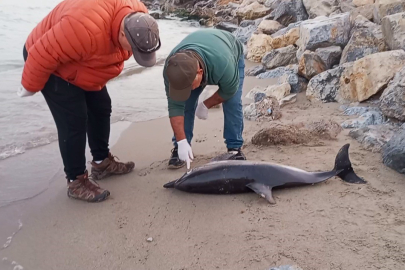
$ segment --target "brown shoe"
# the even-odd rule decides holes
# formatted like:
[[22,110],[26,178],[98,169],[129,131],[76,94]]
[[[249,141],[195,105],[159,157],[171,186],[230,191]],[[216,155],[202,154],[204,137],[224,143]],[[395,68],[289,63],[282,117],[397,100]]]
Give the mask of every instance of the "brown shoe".
[[130,172],[134,169],[135,165],[134,162],[130,162],[124,163],[115,161],[115,156],[114,156],[110,153],[109,153],[107,158],[103,160],[103,162],[99,164],[98,164],[93,161],[91,162],[92,166],[91,171],[92,174],[94,179],[99,180],[100,180],[107,177],[111,175],[117,175],[126,174]]
[[72,182],[68,182],[68,189],[67,193],[68,197],[75,199],[83,200],[89,202],[97,202],[104,201],[110,195],[109,191],[101,188],[92,178],[92,176],[89,177],[86,169],[86,172],[82,175],[77,176],[76,180]]

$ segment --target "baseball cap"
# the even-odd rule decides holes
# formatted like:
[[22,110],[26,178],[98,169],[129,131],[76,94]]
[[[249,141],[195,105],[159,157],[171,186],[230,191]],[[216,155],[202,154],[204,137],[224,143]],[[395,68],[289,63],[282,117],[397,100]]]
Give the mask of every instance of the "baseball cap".
[[147,67],[151,67],[156,64],[156,51],[160,48],[161,44],[159,34],[159,29],[157,23],[153,17],[145,13],[137,12],[129,15],[125,18],[124,25],[124,31],[127,39],[132,48],[133,55],[136,61],[141,65]]
[[166,74],[168,78],[169,84],[169,95],[173,100],[178,101],[184,101],[188,99],[191,93],[192,88],[192,84],[197,74],[198,65],[198,61],[191,53],[185,52],[179,52],[170,57],[167,64],[166,70]]

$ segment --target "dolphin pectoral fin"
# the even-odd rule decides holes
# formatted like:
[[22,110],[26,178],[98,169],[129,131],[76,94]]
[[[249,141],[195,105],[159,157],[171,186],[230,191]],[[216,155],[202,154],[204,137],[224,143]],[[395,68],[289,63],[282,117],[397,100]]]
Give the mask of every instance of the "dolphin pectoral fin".
[[256,193],[265,198],[270,204],[274,204],[276,203],[272,195],[272,188],[263,184],[259,183],[250,183],[246,185],[246,186],[251,189]]

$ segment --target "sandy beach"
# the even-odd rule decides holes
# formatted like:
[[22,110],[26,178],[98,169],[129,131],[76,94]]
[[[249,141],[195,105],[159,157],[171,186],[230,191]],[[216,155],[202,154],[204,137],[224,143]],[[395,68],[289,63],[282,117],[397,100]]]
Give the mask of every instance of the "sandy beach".
[[[306,270],[333,269],[349,270],[362,269],[402,269],[405,264],[405,177],[382,165],[379,155],[362,149],[358,143],[347,136],[348,130],[341,131],[336,140],[323,140],[313,144],[264,147],[257,147],[251,143],[251,137],[262,128],[278,124],[306,123],[317,120],[333,120],[339,123],[348,118],[339,111],[339,103],[310,103],[301,92],[297,102],[282,108],[282,117],[276,121],[263,123],[246,121],[244,134],[245,142],[244,152],[249,160],[260,160],[279,163],[311,171],[326,171],[333,168],[336,154],[342,145],[350,143],[350,156],[355,172],[369,183],[362,185],[347,184],[336,177],[318,185],[274,191],[276,205],[271,205],[255,193],[235,195],[199,195],[164,189],[163,184],[180,177],[187,169],[167,170],[166,165],[172,148],[170,123],[167,117],[155,120],[133,124],[123,132],[111,150],[121,161],[134,160],[137,168],[129,175],[113,177],[99,182],[102,186],[110,190],[112,196],[103,203],[91,204],[69,199],[66,195],[66,184],[61,168],[53,177],[50,188],[35,198],[20,202],[2,209],[2,214],[15,215],[19,210],[26,213],[22,228],[16,233],[8,247],[0,250],[0,268],[33,270],[56,269],[104,269],[108,270],[123,269],[150,270],[165,269],[182,270],[203,269],[236,269],[263,270],[280,265],[295,264]],[[203,164],[226,150],[222,137],[223,125],[222,109],[210,109],[208,121],[196,120],[193,145],[195,159],[193,167]],[[269,81],[245,77],[244,95],[256,85],[269,85]],[[146,241],[149,236],[153,238],[152,242]],[[24,268],[12,268],[19,265]]]

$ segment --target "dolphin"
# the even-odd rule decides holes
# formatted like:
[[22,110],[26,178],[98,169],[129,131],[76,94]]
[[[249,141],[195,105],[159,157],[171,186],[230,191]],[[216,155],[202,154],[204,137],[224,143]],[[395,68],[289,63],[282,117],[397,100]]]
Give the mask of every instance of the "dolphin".
[[297,186],[311,185],[325,181],[335,176],[337,176],[347,183],[360,184],[364,184],[368,182],[357,176],[352,167],[348,152],[350,144],[345,144],[339,151],[335,159],[335,164],[333,170],[325,172],[310,172],[293,167],[273,163],[265,162],[242,160],[228,160],[212,161],[204,165],[192,169],[176,180],[164,184],[163,188],[172,188],[186,192],[208,194],[233,194],[249,192],[253,191],[263,197],[271,204],[276,204],[271,192],[275,188],[281,188]]

